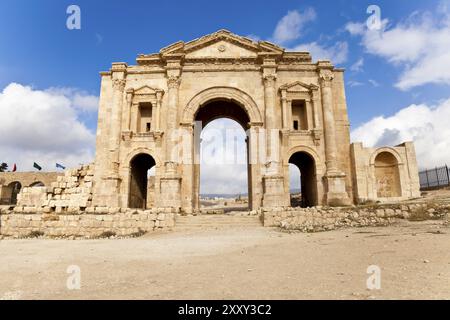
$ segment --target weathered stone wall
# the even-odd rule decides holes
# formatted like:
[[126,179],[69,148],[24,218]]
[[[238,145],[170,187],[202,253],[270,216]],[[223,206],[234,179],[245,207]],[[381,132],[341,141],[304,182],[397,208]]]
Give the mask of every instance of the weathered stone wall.
[[[420,197],[420,187],[417,163],[414,146],[413,142],[407,142],[395,147],[364,148],[362,143],[353,143],[351,146],[351,155],[354,174],[354,199],[356,204],[361,204],[367,201],[387,202],[402,201]],[[380,164],[377,160],[384,154],[388,154],[392,158],[393,166]]]
[[378,206],[366,206],[346,208],[338,208],[320,207],[300,209],[301,208],[284,208],[269,210],[263,209],[262,213],[265,227],[280,227],[287,230],[296,230],[304,232],[316,232],[325,231],[348,227],[384,226],[392,223],[399,219],[418,220],[437,219],[448,215],[450,211],[450,204],[440,204],[434,203],[425,203],[405,204]]
[[22,187],[29,187],[34,183],[39,182],[43,183],[45,186],[49,186],[53,182],[57,181],[57,177],[63,175],[63,173],[57,172],[2,172],[0,175],[0,185],[4,185],[6,186],[11,183],[16,181],[21,183]]
[[83,165],[77,168],[66,170],[64,175],[59,175],[54,183],[53,181],[50,187],[29,187],[23,188],[18,196],[18,201],[17,205],[20,207],[30,207],[45,208],[48,212],[52,211],[61,212],[67,210],[83,208],[91,206],[93,181],[94,172],[93,169],[93,164],[89,165]]
[[44,212],[43,208],[40,209],[23,207],[15,207],[12,211],[10,207],[2,207],[0,214],[0,235],[13,238],[27,237],[33,235],[42,235],[48,237],[66,237],[95,238],[107,234],[121,236],[130,236],[158,230],[163,230],[172,228],[175,224],[176,212],[169,209],[135,210],[131,209],[90,207],[86,211],[66,212],[59,214],[52,212]]

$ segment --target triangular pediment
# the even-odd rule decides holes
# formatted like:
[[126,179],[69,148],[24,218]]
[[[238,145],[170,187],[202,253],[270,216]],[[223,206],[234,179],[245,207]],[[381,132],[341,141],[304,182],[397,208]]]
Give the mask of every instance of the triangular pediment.
[[288,92],[310,92],[310,91],[318,88],[316,85],[312,84],[307,84],[300,81],[295,81],[295,82],[288,84],[286,84],[280,87],[280,90],[284,90]]
[[145,85],[146,86],[141,87],[138,89],[134,90],[134,94],[137,95],[153,95],[157,93],[162,91],[159,89],[153,88],[149,86]]
[[164,48],[160,52],[161,54],[166,56],[175,55],[183,55],[186,59],[195,58],[211,57],[224,58],[232,58],[257,57],[259,53],[276,54],[282,54],[284,49],[268,42],[262,41],[256,42],[246,37],[242,37],[234,34],[226,30],[220,30],[212,34],[207,35],[189,42],[185,43],[181,41]]

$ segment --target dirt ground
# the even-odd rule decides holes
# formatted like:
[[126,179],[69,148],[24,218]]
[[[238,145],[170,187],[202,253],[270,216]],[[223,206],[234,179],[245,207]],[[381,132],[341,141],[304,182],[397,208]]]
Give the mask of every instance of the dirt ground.
[[[403,222],[395,226],[379,228],[351,229],[316,234],[282,233],[274,229],[256,228],[212,230],[197,232],[178,232],[147,235],[138,239],[77,241],[63,240],[0,240],[0,299],[352,299],[450,299],[450,228],[437,221],[415,223]],[[366,284],[368,276],[367,269],[371,264],[381,267],[381,290],[368,290]],[[69,276],[67,269],[70,265],[78,265],[81,271],[81,290],[68,290],[66,283]]]

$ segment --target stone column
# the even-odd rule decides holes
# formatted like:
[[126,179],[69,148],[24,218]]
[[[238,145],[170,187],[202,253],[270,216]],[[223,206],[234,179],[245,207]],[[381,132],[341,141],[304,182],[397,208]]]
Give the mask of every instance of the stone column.
[[289,130],[289,123],[288,105],[287,94],[286,90],[284,90],[280,93],[282,94],[281,100],[282,104],[283,122],[282,124],[283,130]]
[[119,170],[119,156],[120,142],[122,119],[122,109],[124,97],[124,91],[126,80],[124,79],[113,79],[113,87],[112,104],[110,128],[109,146],[109,150],[111,155],[110,170],[110,178],[118,178]]
[[334,173],[338,172],[337,159],[336,132],[333,105],[332,86],[332,82],[334,75],[331,70],[326,69],[320,71],[320,78],[322,94],[322,100],[324,120],[325,124],[324,128],[325,134],[325,147],[326,159],[327,173]]
[[264,191],[263,202],[263,207],[282,207],[286,206],[284,199],[284,178],[281,173],[280,158],[280,128],[278,126],[276,104],[276,66],[275,61],[270,60],[264,61],[263,70],[264,91],[265,105],[266,153],[266,161],[264,170],[265,174],[263,178]]
[[275,88],[276,80],[276,74],[268,74],[264,76],[264,86],[265,108],[265,117],[266,139],[266,149],[267,161],[279,162],[279,150],[277,150],[278,141],[273,141],[274,136],[273,131],[278,129],[276,125],[276,110],[275,104],[276,92]]
[[130,88],[130,89],[127,90],[126,99],[126,108],[125,112],[126,126],[126,130],[127,132],[131,132],[131,112],[133,100],[134,90]]
[[184,214],[189,214],[193,212],[195,197],[199,190],[195,190],[195,180],[196,176],[194,172],[194,127],[192,123],[181,123],[182,129],[182,165],[183,169],[182,176],[182,206]]
[[160,130],[160,122],[161,112],[162,94],[164,94],[160,91],[159,90],[156,94],[155,118],[154,121],[155,122],[154,131],[159,132]]
[[351,202],[346,191],[345,174],[339,170],[338,161],[336,139],[336,125],[334,115],[333,100],[332,83],[334,76],[332,68],[326,68],[324,69],[320,69],[319,73],[322,95],[322,103],[324,119],[325,147],[326,165],[327,169],[326,173],[327,189],[327,204],[331,206],[341,206],[350,205]]
[[165,156],[166,160],[166,163],[170,163],[175,164],[177,159],[176,160],[173,150],[176,145],[174,138],[175,131],[177,127],[177,120],[178,106],[179,94],[180,78],[177,76],[170,76],[167,81],[168,85],[167,112],[166,135],[166,152]]
[[251,210],[256,210],[260,208],[262,203],[263,191],[261,172],[261,160],[265,158],[265,145],[261,142],[265,141],[265,137],[260,136],[264,135],[263,128],[263,123],[249,123],[249,128],[247,131],[248,159],[248,169],[249,197],[249,206]]
[[178,172],[178,154],[174,148],[178,148],[176,139],[178,138],[176,130],[178,127],[177,119],[179,94],[179,88],[181,80],[179,76],[179,70],[170,70],[173,71],[178,71],[177,74],[168,74],[167,81],[168,88],[167,97],[167,121],[164,135],[165,137],[165,175],[160,179],[161,187],[161,195],[159,205],[162,207],[181,208],[181,177]]
[[121,177],[119,171],[120,162],[119,161],[119,155],[121,138],[123,105],[125,100],[124,90],[126,83],[126,76],[127,64],[123,63],[113,63],[111,70],[111,78],[112,88],[110,105],[112,109],[108,119],[109,135],[104,147],[108,149],[108,155],[104,161],[105,170],[102,173],[101,177],[96,186],[96,197],[95,201],[97,205],[116,207],[125,206],[126,204],[121,202],[122,197],[120,187]]

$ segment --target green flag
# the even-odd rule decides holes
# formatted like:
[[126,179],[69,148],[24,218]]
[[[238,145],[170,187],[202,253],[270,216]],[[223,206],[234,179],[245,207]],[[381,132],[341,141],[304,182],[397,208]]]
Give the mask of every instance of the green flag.
[[35,162],[34,161],[33,167],[39,170],[40,172],[42,169],[42,167],[40,166]]

